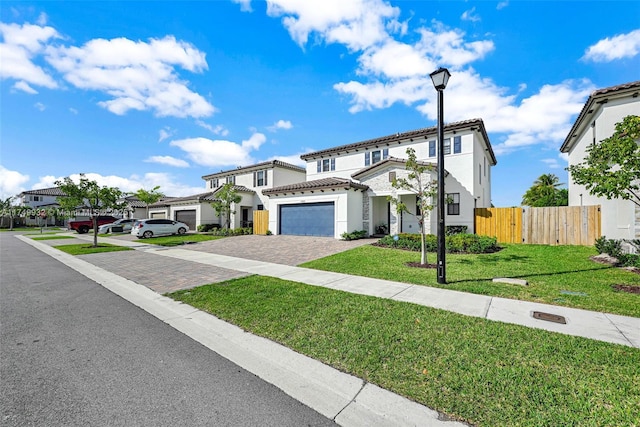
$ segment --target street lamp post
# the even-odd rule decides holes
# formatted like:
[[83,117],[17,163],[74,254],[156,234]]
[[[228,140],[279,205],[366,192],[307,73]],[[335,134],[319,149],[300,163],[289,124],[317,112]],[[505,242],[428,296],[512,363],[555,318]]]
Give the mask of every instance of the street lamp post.
[[437,104],[438,112],[438,122],[437,126],[438,138],[437,168],[438,184],[437,195],[438,199],[437,204],[437,281],[440,284],[446,284],[445,241],[445,212],[444,208],[445,202],[445,189],[444,146],[444,123],[443,92],[447,85],[451,73],[445,68],[440,68],[429,75],[438,94],[438,100]]

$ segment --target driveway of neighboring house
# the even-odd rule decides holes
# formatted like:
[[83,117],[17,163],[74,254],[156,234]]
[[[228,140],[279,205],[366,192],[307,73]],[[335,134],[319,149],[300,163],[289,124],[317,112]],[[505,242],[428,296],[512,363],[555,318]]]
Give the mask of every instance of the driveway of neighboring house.
[[192,250],[254,260],[295,266],[308,261],[321,258],[357,247],[375,242],[378,239],[364,239],[348,241],[339,240],[329,237],[274,235],[269,236],[259,235],[244,235],[202,242],[192,245],[185,245],[183,248]]

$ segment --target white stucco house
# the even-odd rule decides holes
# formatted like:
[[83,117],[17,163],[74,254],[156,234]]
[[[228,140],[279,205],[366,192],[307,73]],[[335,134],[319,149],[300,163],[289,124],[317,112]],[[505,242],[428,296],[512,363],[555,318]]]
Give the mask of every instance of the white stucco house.
[[194,231],[199,225],[210,224],[224,225],[225,219],[218,217],[211,204],[216,198],[216,194],[224,184],[231,183],[242,198],[240,202],[231,207],[236,212],[232,216],[230,222],[230,228],[248,227],[252,226],[254,210],[269,210],[269,198],[262,194],[262,190],[285,185],[305,180],[305,168],[277,160],[275,160],[213,173],[202,177],[205,182],[205,191],[196,195],[166,199],[150,206],[148,215],[153,218],[168,218],[184,222]]
[[[612,135],[615,130],[615,125],[628,115],[640,115],[640,81],[624,84],[596,90],[590,95],[562,145],[560,151],[567,154],[569,165],[579,164],[584,161],[587,149],[591,144],[595,144]],[[574,183],[569,173],[568,188],[570,206],[593,205],[601,205],[601,235],[614,239],[631,239],[640,238],[640,209],[631,201],[619,199],[609,200],[605,198],[590,195],[588,190],[583,186]]]
[[[59,187],[52,187],[41,189],[24,191],[17,195],[17,205],[31,209],[26,212],[25,223],[28,225],[40,225],[44,223],[42,219],[38,217],[38,210],[53,208],[54,209],[59,208],[58,197],[67,197]],[[62,217],[48,216],[46,220],[46,225],[64,225],[64,220]]]
[[[262,194],[269,197],[269,228],[275,234],[313,235],[340,238],[342,233],[364,230],[373,235],[383,229],[392,234],[403,232],[418,233],[419,228],[415,215],[398,215],[388,201],[387,196],[401,197],[410,210],[416,210],[416,194],[395,189],[390,185],[394,177],[406,176],[405,164],[409,147],[414,148],[418,162],[437,164],[437,127],[430,127],[315,151],[301,156],[306,163],[306,180],[263,190]],[[470,233],[474,231],[474,207],[491,207],[491,169],[497,162],[482,120],[473,119],[448,124],[444,126],[445,158],[445,191],[450,202],[445,209],[446,225],[465,225]],[[427,231],[436,234],[435,210],[430,216]],[[433,180],[438,175],[434,169]]]

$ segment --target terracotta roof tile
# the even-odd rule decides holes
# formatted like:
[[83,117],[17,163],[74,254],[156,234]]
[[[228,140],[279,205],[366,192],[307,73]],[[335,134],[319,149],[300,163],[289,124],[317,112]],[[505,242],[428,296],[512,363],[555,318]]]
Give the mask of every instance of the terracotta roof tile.
[[301,172],[306,172],[305,168],[282,161],[278,160],[271,161],[263,162],[256,164],[218,172],[218,173],[209,174],[201,177],[205,180],[213,178],[239,174],[240,173],[246,173],[251,171],[256,170],[267,168],[279,167],[293,170]]
[[365,185],[354,182],[348,179],[333,177],[310,181],[306,181],[289,185],[274,188],[262,191],[263,195],[268,195],[284,193],[289,193],[305,191],[340,189],[350,189],[367,190],[369,187]]

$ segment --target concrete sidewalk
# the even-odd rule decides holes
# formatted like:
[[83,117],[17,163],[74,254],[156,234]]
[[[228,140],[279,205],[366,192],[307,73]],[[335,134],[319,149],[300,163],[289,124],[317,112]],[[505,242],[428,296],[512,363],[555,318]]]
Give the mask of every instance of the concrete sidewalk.
[[[322,364],[272,342],[245,332],[210,315],[157,294],[148,288],[90,263],[93,256],[79,257],[70,256],[47,245],[22,236],[17,237],[36,247],[161,319],[242,367],[277,386],[295,398],[344,426],[373,425],[404,425],[447,426],[464,424],[441,420],[437,412]],[[640,348],[640,318],[629,317],[536,303],[472,294],[449,290],[322,271],[178,248],[165,248],[136,241],[130,242],[118,239],[100,238],[104,242],[133,247],[152,258],[159,257],[184,263],[185,270],[197,264],[239,274],[255,274],[279,278],[342,291],[412,303],[472,316]],[[566,325],[533,318],[533,312],[541,312],[565,317]],[[86,236],[80,236],[80,240],[91,240]],[[123,254],[111,253],[114,258]]]

